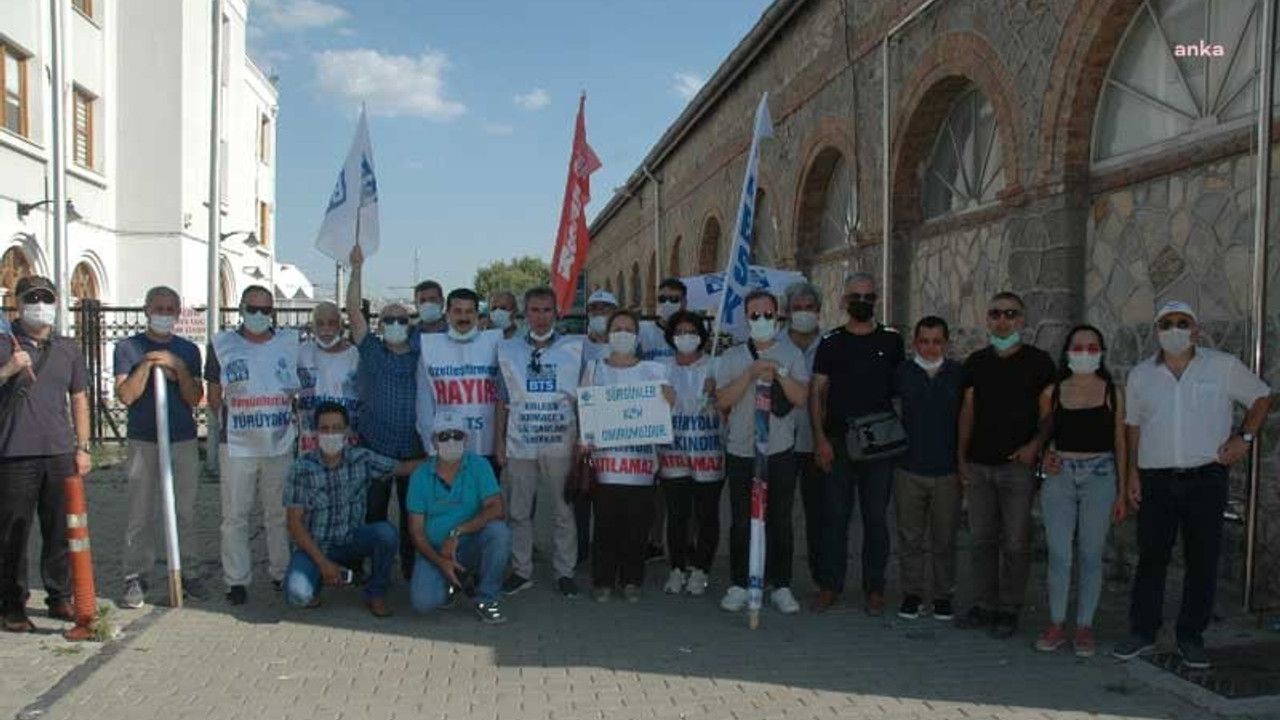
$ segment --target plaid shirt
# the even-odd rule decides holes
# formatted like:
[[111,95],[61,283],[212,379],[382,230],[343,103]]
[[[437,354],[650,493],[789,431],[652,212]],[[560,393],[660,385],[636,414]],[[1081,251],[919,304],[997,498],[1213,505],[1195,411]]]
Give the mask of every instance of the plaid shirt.
[[398,355],[387,350],[381,338],[370,332],[359,346],[358,384],[360,399],[360,421],[359,432],[361,444],[382,455],[403,460],[423,455],[423,450],[416,426],[416,375],[419,359],[418,348],[411,344],[411,351]]
[[311,536],[322,551],[327,553],[334,548],[351,542],[357,529],[365,524],[368,488],[371,481],[389,474],[398,463],[394,459],[379,455],[361,447],[349,447],[344,450],[343,463],[337,468],[326,467],[319,449],[300,455],[293,464],[284,486],[283,503],[286,508],[300,508],[305,510],[304,522]]

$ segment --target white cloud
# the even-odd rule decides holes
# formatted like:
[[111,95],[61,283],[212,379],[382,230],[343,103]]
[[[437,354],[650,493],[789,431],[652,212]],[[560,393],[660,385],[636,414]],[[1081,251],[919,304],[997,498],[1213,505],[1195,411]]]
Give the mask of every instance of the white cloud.
[[512,136],[515,130],[512,125],[499,123],[485,122],[483,126],[484,132],[488,135],[498,137]]
[[250,6],[251,22],[267,31],[300,32],[328,27],[340,24],[349,17],[349,13],[343,8],[335,4],[321,0],[254,0]]
[[677,73],[674,75],[675,83],[672,90],[687,100],[691,100],[706,83],[705,79],[693,73]]
[[549,105],[551,100],[548,92],[541,88],[535,88],[532,91],[515,95],[513,99],[515,104],[523,109],[533,111],[541,109]]
[[372,49],[341,50],[329,50],[314,54],[317,86],[322,90],[354,100],[366,101],[372,114],[386,116],[415,116],[440,121],[454,120],[466,112],[465,105],[446,97],[444,75],[450,64],[444,52],[429,50],[418,56],[384,54]]

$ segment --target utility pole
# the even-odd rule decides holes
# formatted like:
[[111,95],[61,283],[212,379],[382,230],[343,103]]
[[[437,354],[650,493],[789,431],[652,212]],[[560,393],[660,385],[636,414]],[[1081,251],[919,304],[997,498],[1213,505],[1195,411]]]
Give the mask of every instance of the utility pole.
[[[222,0],[212,0],[211,17],[211,82],[208,199],[208,236],[206,334],[210,348],[214,337],[220,328],[220,284],[221,196],[220,191],[221,167],[220,146],[222,42]],[[216,473],[218,466],[218,445],[220,418],[214,412],[206,412],[207,433],[207,467],[211,473]]]

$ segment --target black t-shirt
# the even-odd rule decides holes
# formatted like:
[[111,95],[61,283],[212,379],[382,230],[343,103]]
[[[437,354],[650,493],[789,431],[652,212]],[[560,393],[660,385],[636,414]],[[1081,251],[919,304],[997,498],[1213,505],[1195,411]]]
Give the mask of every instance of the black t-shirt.
[[[33,373],[22,371],[0,386],[0,457],[25,457],[69,454],[75,450],[76,439],[69,411],[68,397],[88,390],[89,378],[83,354],[73,339],[51,334],[47,343],[38,343],[24,332],[22,323],[14,323],[11,335],[0,335],[0,365],[7,363],[13,355],[15,342],[31,356]],[[39,369],[34,368],[47,344],[48,357]]]
[[903,340],[899,334],[879,325],[873,332],[865,335],[855,335],[842,326],[822,336],[815,358],[813,372],[828,377],[826,429],[828,436],[842,436],[848,419],[892,409],[894,371],[904,358]]
[[1023,345],[1019,351],[1008,357],[1002,357],[989,346],[973,353],[965,362],[966,387],[974,390],[974,416],[968,456],[968,461],[989,465],[1003,465],[1011,454],[1034,437],[1039,427],[1039,396],[1043,389],[1054,381],[1056,367],[1048,354],[1033,346]]

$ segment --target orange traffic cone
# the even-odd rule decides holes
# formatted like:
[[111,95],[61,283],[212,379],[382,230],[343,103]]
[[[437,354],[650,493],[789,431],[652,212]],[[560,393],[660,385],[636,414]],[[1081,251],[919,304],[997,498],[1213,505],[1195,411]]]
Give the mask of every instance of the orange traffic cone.
[[67,521],[67,531],[74,592],[75,626],[63,635],[70,641],[83,641],[92,637],[92,626],[97,613],[96,594],[90,548],[89,530],[87,520],[87,506],[82,476],[74,475],[66,478],[65,485]]

